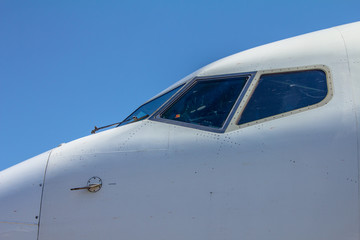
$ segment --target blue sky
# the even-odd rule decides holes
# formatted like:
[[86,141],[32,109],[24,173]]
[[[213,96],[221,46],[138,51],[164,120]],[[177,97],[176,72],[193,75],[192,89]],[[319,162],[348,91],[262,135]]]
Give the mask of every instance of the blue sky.
[[211,1],[93,1],[31,1],[1,0],[0,6],[0,171],[8,167],[66,142],[88,135],[95,125],[101,126],[120,121],[128,115],[138,106],[165,88],[199,68],[223,57],[257,46],[278,40],[330,27],[360,20],[360,0],[326,1]]

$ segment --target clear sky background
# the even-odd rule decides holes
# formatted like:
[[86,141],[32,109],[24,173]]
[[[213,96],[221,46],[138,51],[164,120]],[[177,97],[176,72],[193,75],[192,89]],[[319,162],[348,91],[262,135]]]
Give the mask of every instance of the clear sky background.
[[278,0],[200,1],[134,1],[96,1],[88,0],[34,1],[0,0],[0,170],[4,169],[66,142],[88,135],[95,125],[101,126],[120,121],[147,100],[182,78],[201,67],[221,58],[250,48],[297,35],[360,20],[360,0],[344,0],[340,1],[324,0],[282,1]]

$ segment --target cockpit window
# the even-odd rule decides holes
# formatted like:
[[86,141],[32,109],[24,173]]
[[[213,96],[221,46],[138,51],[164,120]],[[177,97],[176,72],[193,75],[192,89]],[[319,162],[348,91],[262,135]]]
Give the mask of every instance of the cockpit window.
[[124,120],[119,125],[119,126],[128,124],[129,123],[142,120],[147,118],[148,117],[154,112],[164,103],[176,93],[183,85],[180,86],[160,96],[149,102],[148,102],[141,106]]
[[210,127],[215,128],[222,128],[230,112],[237,100],[249,77],[247,76],[242,76],[240,77],[230,77],[225,79],[197,80],[187,92],[186,92],[165,111],[160,116],[161,118],[166,119]]
[[271,74],[266,74],[261,76],[254,92],[240,117],[238,124],[242,124],[277,115],[313,105],[319,103],[326,97],[328,92],[326,76],[325,72],[321,70],[309,70],[311,71],[290,72]]

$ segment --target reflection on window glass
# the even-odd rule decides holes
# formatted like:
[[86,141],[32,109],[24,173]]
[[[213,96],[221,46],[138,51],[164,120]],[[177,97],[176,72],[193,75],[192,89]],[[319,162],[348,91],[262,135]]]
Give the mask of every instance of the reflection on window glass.
[[139,121],[144,119],[148,117],[154,112],[164,103],[178,91],[183,85],[180,86],[168,92],[149,102],[145,104],[140,107],[123,121],[119,124],[121,126],[135,121]]
[[244,76],[242,77],[235,77],[227,79],[215,80],[199,81],[193,86],[177,101],[161,115],[162,118],[205,126],[217,128],[221,128],[234,105],[248,78],[249,77]]
[[327,88],[326,75],[322,70],[312,70],[308,71],[262,75],[259,82],[250,100],[244,110],[238,124],[241,124],[265,118],[305,107],[318,103],[326,97],[328,90]]

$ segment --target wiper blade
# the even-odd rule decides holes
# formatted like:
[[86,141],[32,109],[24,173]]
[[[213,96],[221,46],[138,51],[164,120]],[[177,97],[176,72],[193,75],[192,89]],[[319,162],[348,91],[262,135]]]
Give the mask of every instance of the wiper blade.
[[118,126],[122,124],[123,123],[127,122],[131,120],[134,120],[131,122],[136,122],[144,119],[148,117],[149,115],[147,114],[143,116],[139,118],[138,118],[135,116],[131,117],[133,118],[123,120],[123,121],[116,123],[115,123],[98,128],[96,125],[94,128],[91,132],[91,134],[95,134],[98,130],[104,129],[115,125],[119,125]]

